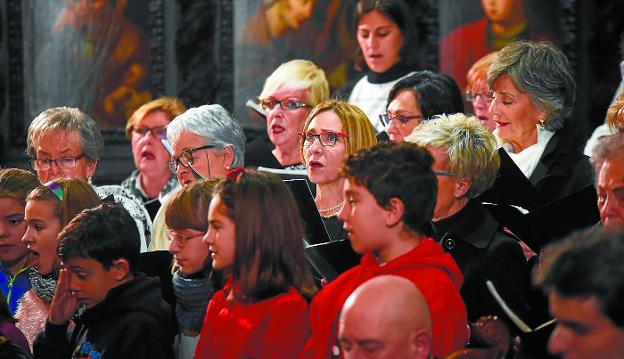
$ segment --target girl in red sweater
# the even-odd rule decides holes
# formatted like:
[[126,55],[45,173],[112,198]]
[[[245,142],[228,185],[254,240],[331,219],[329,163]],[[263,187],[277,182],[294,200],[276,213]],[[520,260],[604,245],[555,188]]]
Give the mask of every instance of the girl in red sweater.
[[195,358],[293,358],[300,352],[309,334],[308,303],[304,296],[311,297],[314,288],[307,270],[302,240],[303,230],[296,202],[289,190],[282,180],[274,175],[247,170],[230,173],[229,178],[216,185],[208,213],[209,228],[203,239],[209,246],[213,269],[224,272],[228,278],[224,288],[215,294],[209,304],[195,354]]

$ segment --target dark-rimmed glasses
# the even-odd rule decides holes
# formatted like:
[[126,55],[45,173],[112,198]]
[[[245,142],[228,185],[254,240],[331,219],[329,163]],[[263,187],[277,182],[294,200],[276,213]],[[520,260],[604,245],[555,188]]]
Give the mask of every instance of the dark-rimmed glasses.
[[348,138],[348,135],[340,132],[324,131],[319,134],[317,134],[307,131],[309,132],[301,132],[297,135],[299,135],[301,141],[305,147],[310,147],[313,143],[318,138],[322,146],[327,147],[333,147],[338,142],[340,138]]
[[292,99],[276,100],[278,99],[269,98],[271,99],[258,99],[259,102],[263,109],[268,110],[273,109],[278,103],[283,110],[295,110],[303,107],[306,108],[311,108],[312,106],[301,101]]
[[66,156],[56,159],[44,159],[46,158],[38,159],[31,159],[31,164],[34,170],[48,170],[54,162],[59,168],[66,169],[70,169],[75,167],[78,160],[82,159],[86,155],[83,153],[74,157],[70,156]]
[[178,247],[182,248],[183,247],[184,247],[189,240],[194,239],[198,237],[203,237],[205,233],[200,233],[195,235],[185,236],[178,232],[172,229],[168,228],[165,230],[167,237],[168,237],[170,241],[174,241]]
[[477,100],[479,97],[484,101],[490,103],[493,101],[494,97],[494,93],[490,91],[491,92],[485,93],[478,93],[466,92],[464,95],[465,100],[469,102],[473,102]]
[[383,113],[379,115],[379,118],[381,122],[384,126],[388,126],[389,125],[391,121],[396,120],[401,126],[405,126],[408,122],[414,119],[422,120],[424,116],[420,115],[415,115],[409,116],[394,114],[396,115],[391,115],[387,113]]
[[133,128],[133,133],[135,133],[141,137],[143,137],[149,132],[151,132],[154,137],[160,139],[166,138],[167,130],[166,131],[166,126],[159,126],[155,127],[151,127],[153,128],[145,127],[137,127]]
[[180,164],[186,168],[188,168],[194,164],[194,158],[193,153],[197,151],[207,149],[214,148],[214,145],[204,145],[197,147],[188,149],[180,153],[176,159],[172,159],[168,162],[168,166],[170,170],[173,174],[177,174],[178,168]]
[[454,177],[454,176],[451,172],[443,171],[434,171],[433,174],[437,176],[445,176]]

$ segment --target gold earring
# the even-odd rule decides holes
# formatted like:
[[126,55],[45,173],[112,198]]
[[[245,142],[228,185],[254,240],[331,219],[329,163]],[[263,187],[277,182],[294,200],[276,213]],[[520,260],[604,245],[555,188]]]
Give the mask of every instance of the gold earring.
[[545,129],[545,120],[542,118],[540,118],[539,121],[540,127],[543,129]]

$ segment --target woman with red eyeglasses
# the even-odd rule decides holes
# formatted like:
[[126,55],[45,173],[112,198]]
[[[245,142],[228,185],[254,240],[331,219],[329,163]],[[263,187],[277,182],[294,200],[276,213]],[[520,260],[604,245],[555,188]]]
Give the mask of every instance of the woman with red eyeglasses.
[[315,202],[319,212],[325,223],[331,240],[347,239],[346,234],[342,228],[342,222],[338,220],[336,216],[344,204],[343,186],[344,180],[340,174],[340,170],[346,157],[361,149],[371,147],[377,143],[374,129],[364,112],[355,106],[339,100],[330,99],[319,103],[310,113],[306,119],[301,136],[301,153],[310,181],[316,185],[316,193]]

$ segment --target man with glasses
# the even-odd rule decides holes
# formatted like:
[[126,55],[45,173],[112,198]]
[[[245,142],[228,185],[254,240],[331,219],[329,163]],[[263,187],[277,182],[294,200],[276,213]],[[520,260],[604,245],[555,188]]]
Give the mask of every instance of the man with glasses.
[[[170,171],[177,176],[178,181],[184,188],[200,179],[223,178],[229,170],[244,166],[245,140],[243,131],[239,123],[221,105],[213,104],[190,109],[183,114],[173,119],[167,127],[167,138],[173,154],[168,164]],[[154,220],[150,250],[167,250],[169,246],[169,240],[165,232],[165,226],[163,206],[157,214]]]
[[406,140],[427,148],[434,158],[433,168],[437,179],[437,193],[435,209],[430,225],[429,234],[443,246],[444,250],[452,255],[462,271],[465,280],[460,292],[466,304],[469,321],[475,321],[483,315],[496,315],[505,320],[513,334],[515,326],[490,293],[486,285],[486,280],[490,280],[512,310],[523,319],[528,319],[527,296],[529,276],[528,265],[518,240],[505,231],[502,227],[475,198],[493,184],[499,168],[500,161],[495,137],[473,117],[462,114],[436,116],[417,128]]
[[281,65],[268,77],[258,100],[265,113],[268,138],[269,142],[259,136],[247,145],[246,165],[251,166],[259,166],[277,168],[301,167],[301,159],[297,133],[301,131],[306,117],[314,106],[329,97],[329,87],[323,70],[319,68],[312,62],[305,60],[292,60]]
[[419,124],[439,114],[450,114],[464,112],[463,104],[460,91],[456,84],[449,76],[427,71],[418,71],[399,80],[390,90],[386,107],[386,113],[380,115],[380,120],[385,128],[391,142],[402,142]]

